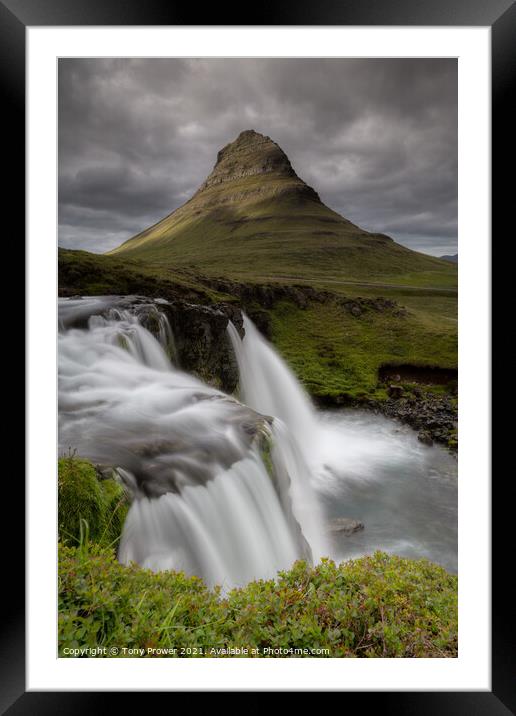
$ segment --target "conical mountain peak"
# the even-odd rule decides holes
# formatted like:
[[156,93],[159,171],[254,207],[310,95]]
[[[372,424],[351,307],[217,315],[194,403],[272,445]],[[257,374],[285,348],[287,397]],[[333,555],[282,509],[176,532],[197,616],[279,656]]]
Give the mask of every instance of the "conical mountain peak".
[[282,149],[269,137],[259,133],[252,129],[241,131],[236,139],[228,144],[218,152],[216,166],[221,162],[230,159],[236,160],[241,159],[246,155],[263,156],[272,155],[279,159],[280,157],[290,165],[288,159]]
[[201,191],[213,186],[229,182],[238,181],[247,177],[260,176],[293,179],[305,186],[297,176],[285,152],[269,137],[250,129],[242,131],[237,138],[218,152],[217,159],[214,169],[201,187]]
[[270,270],[283,266],[283,271],[287,276],[291,271],[290,262],[313,260],[333,268],[341,262],[344,266],[353,252],[382,247],[391,239],[366,232],[322,203],[318,194],[297,175],[283,149],[270,137],[248,128],[219,151],[214,168],[204,182],[191,198],[163,219],[135,236],[110,253],[124,253],[137,257],[192,263],[209,271],[213,260],[232,261],[232,257],[244,257],[244,262],[267,259]]

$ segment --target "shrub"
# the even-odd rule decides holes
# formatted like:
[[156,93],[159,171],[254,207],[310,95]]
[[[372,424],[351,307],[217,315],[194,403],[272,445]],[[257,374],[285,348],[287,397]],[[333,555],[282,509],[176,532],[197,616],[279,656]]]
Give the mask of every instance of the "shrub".
[[[225,656],[230,649],[249,649],[240,656],[278,656],[267,650],[282,649],[285,656],[373,657],[455,657],[457,653],[457,578],[440,567],[425,560],[414,561],[381,553],[337,565],[329,559],[312,568],[299,561],[289,571],[280,573],[277,580],[257,581],[223,595],[218,587],[210,591],[199,578],[175,572],[152,573],[135,565],[127,567],[117,563],[113,550],[90,543],[88,548],[59,545],[59,650],[62,657],[72,649],[103,647],[107,651],[96,656],[110,656],[110,647],[118,650],[117,656],[135,656],[129,649],[142,649],[141,656]],[[178,651],[159,655],[158,649]],[[302,652],[311,649],[326,650],[318,653]]]

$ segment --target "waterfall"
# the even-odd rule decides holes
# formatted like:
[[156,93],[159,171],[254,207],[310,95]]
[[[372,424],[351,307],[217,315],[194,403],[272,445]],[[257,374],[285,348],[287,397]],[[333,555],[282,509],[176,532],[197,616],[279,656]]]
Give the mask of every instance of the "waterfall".
[[244,315],[244,327],[245,335],[242,341],[232,322],[227,326],[237,360],[240,378],[240,396],[243,402],[262,414],[274,416],[282,420],[288,427],[301,447],[312,442],[317,427],[313,408],[307,395],[290,369],[268,342],[263,338],[250,319]]
[[274,451],[276,460],[288,474],[296,474],[296,479],[292,486],[291,495],[294,510],[303,525],[303,531],[311,546],[315,557],[319,558],[328,553],[321,526],[322,522],[318,503],[311,484],[311,474],[321,467],[317,447],[321,429],[308,396],[286,363],[256,328],[245,314],[243,324],[245,333],[243,341],[231,322],[228,326],[228,332],[237,358],[240,380],[240,396],[244,403],[262,414],[274,416]]
[[301,554],[296,537],[290,529],[271,481],[257,452],[252,449],[248,455],[227,470],[218,472],[213,479],[202,486],[187,485],[179,494],[168,492],[157,499],[140,499],[135,501],[126,521],[119,557],[124,564],[134,561],[145,567],[156,570],[170,569],[181,570],[201,575],[208,584],[220,583],[225,588],[246,583],[257,578],[273,578],[279,569],[288,569]]
[[136,562],[153,570],[175,569],[202,576],[208,584],[222,584],[224,588],[244,584],[253,579],[274,577],[279,569],[288,569],[297,558],[318,558],[323,552],[317,503],[310,486],[310,471],[299,443],[303,434],[309,437],[311,408],[295,378],[247,319],[245,342],[238,344],[230,326],[238,358],[247,406],[180,370],[169,358],[174,357],[173,336],[160,303],[133,298],[101,297],[59,300],[59,447],[62,454],[71,448],[103,468],[114,468],[134,497],[122,535],[118,556],[122,563]]

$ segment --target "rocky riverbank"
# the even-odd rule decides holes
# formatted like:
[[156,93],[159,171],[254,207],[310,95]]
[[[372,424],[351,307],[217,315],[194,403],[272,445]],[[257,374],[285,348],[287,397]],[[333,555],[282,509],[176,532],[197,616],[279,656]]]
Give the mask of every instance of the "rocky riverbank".
[[385,400],[367,399],[363,401],[354,401],[353,406],[371,410],[377,414],[382,414],[408,425],[418,432],[418,438],[423,444],[430,445],[436,443],[446,446],[451,452],[456,453],[458,446],[458,405],[457,396],[452,394],[436,394],[416,387],[412,392],[405,389]]

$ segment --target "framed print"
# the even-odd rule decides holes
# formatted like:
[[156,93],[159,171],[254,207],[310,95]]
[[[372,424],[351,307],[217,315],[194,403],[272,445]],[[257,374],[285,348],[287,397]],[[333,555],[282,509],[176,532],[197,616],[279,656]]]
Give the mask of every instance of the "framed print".
[[[491,219],[502,222],[510,202],[499,175],[511,115],[507,105],[513,65],[514,6],[507,1],[480,8],[458,2],[417,7],[382,2],[366,11],[358,3],[257,10],[238,24],[207,16],[192,26],[189,9],[157,4],[96,5],[14,2],[0,4],[7,132],[13,146],[26,146],[26,177],[19,156],[12,158],[13,209],[26,189],[27,275],[27,454],[26,505],[26,614],[15,610],[4,636],[3,707],[10,713],[95,709],[95,691],[346,691],[346,698],[378,699],[395,713],[506,713],[515,706],[503,590],[491,593],[491,571],[503,573],[507,522],[491,518],[491,500],[501,500],[491,479],[490,310]],[[13,576],[24,560],[13,549]]]

